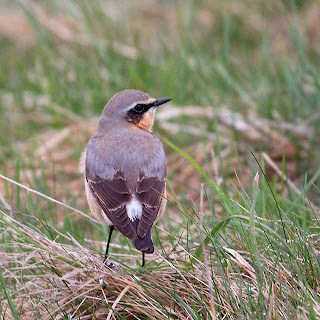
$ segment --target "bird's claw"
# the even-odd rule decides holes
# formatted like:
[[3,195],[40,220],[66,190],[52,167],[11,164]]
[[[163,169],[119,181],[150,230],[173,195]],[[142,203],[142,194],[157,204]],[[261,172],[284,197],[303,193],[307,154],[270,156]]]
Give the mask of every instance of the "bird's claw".
[[104,265],[108,268],[110,268],[110,269],[114,267],[114,263],[112,262],[109,263],[105,262],[104,261]]

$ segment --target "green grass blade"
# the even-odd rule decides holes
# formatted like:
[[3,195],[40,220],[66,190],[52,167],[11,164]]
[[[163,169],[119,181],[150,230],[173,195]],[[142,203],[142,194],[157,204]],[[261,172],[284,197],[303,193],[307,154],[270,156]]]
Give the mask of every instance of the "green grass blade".
[[0,271],[0,283],[3,290],[6,298],[8,302],[10,308],[13,316],[15,320],[19,320],[19,318],[16,310],[10,295],[7,289],[6,283],[3,277],[2,271]]

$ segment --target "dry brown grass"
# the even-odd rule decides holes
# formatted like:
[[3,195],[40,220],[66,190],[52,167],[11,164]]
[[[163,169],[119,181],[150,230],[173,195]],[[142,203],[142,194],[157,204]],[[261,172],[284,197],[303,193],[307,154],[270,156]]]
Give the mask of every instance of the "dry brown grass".
[[[148,262],[148,266],[144,271],[132,265],[132,257],[125,255],[118,255],[122,260],[121,264],[117,264],[111,269],[101,264],[101,256],[87,246],[82,245],[69,235],[63,234],[51,227],[57,237],[53,240],[32,227],[20,223],[2,212],[7,224],[2,236],[10,236],[11,240],[0,245],[0,261],[8,286],[15,285],[15,291],[9,291],[21,319],[65,319],[93,319],[93,314],[98,319],[120,319],[122,315],[127,319],[166,319],[170,316],[179,319],[190,319],[195,317],[193,309],[205,318],[209,307],[209,287],[206,276],[210,272],[203,263],[185,250],[186,239],[182,239],[168,257],[156,252]],[[220,272],[211,272],[215,290],[214,304],[220,311],[217,315],[218,319],[239,319],[238,309],[249,299],[258,299],[260,282],[262,281],[262,294],[269,303],[267,319],[283,319],[288,314],[292,314],[291,306],[286,300],[288,295],[294,295],[299,299],[299,294],[303,295],[305,289],[299,279],[284,266],[270,259],[266,261],[265,278],[257,280],[255,272],[245,254],[225,247],[225,276]],[[5,319],[13,319],[6,300],[0,302],[5,313]],[[308,305],[304,308],[300,306],[298,311],[300,319],[308,319]],[[316,315],[320,316],[320,304],[310,295]],[[211,252],[209,266],[216,268],[216,255]],[[257,316],[263,310],[256,310]],[[58,241],[64,241],[70,244],[64,244]],[[297,289],[301,288],[301,294]]]
[[[44,319],[49,319],[53,316],[56,320],[62,318],[68,313],[72,318],[91,319],[94,313],[98,319],[115,318],[118,310],[122,314],[125,307],[125,319],[135,319],[145,316],[151,319],[167,319],[168,312],[179,319],[187,319],[191,317],[190,311],[184,304],[190,305],[192,300],[197,306],[209,291],[203,278],[202,263],[195,267],[193,273],[183,270],[187,261],[180,254],[176,253],[168,260],[158,253],[154,254],[152,264],[160,264],[162,260],[163,269],[151,271],[125,267],[118,265],[111,269],[102,265],[101,257],[69,236],[59,234],[74,245],[62,244],[48,239],[47,237],[7,216],[8,221],[14,224],[17,231],[11,230],[14,242],[4,245],[12,249],[20,247],[23,251],[8,254],[1,250],[0,260],[2,265],[6,270],[3,276],[9,281],[17,284],[18,291],[13,294],[15,305],[18,306],[21,318],[28,319],[35,318],[38,313]],[[231,311],[230,307],[225,300],[225,309]],[[180,296],[181,300],[173,299],[175,295]],[[8,309],[7,319],[12,318]]]

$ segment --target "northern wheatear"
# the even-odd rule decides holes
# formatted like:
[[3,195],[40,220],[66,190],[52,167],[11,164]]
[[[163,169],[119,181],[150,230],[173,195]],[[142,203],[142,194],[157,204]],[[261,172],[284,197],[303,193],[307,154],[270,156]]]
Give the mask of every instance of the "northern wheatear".
[[82,157],[81,168],[85,175],[85,186],[88,203],[92,213],[101,223],[110,227],[104,263],[107,257],[112,233],[115,228],[128,238],[133,240],[135,248],[142,252],[142,267],[145,263],[145,253],[154,253],[154,248],[150,231],[156,220],[160,218],[164,211],[166,203],[166,158],[162,143],[157,136],[152,133],[151,129],[153,125],[155,112],[158,106],[172,100],[168,98],[155,99],[145,92],[134,90],[126,90],[118,93],[112,97],[105,107],[99,122],[97,132],[90,140]]

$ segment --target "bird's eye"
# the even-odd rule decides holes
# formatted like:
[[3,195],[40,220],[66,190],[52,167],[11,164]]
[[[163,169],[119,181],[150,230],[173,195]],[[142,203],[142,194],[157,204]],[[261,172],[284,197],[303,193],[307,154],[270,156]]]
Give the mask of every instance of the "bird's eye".
[[137,104],[133,109],[135,112],[140,113],[144,112],[145,110],[145,105]]

